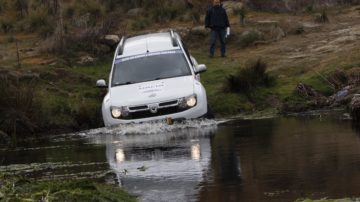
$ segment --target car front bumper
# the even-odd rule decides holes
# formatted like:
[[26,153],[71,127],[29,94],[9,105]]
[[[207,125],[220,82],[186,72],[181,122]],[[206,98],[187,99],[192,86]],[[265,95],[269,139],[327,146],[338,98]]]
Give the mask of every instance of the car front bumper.
[[111,126],[120,124],[137,123],[148,122],[153,121],[164,120],[170,118],[174,120],[180,119],[192,119],[201,117],[207,113],[207,103],[206,96],[204,100],[204,98],[198,99],[198,101],[197,105],[192,108],[189,109],[181,112],[171,114],[156,116],[146,118],[134,119],[116,119],[111,116],[110,112],[110,108],[103,108],[103,117],[105,126]]

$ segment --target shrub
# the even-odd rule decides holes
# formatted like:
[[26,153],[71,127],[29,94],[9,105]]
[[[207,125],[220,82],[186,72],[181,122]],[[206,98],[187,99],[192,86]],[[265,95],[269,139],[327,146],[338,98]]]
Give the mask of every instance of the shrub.
[[347,78],[346,72],[338,69],[328,75],[327,79],[335,88],[336,89],[340,89],[346,85],[347,85],[348,81],[348,76]]
[[258,59],[259,60],[249,62],[245,67],[240,69],[236,74],[228,76],[225,81],[225,90],[228,92],[234,92],[247,94],[247,95],[258,86],[265,86],[267,87],[272,85],[274,81],[274,77],[269,76],[267,72],[266,74],[267,64]]
[[34,132],[38,127],[36,121],[39,117],[39,104],[36,100],[34,94],[34,87],[36,82],[36,78],[31,79],[28,81],[20,82],[18,78],[14,78],[10,79],[8,75],[4,74],[0,74],[0,91],[2,92],[2,96],[0,96],[0,126],[1,130],[8,134],[10,134],[15,142],[18,135],[23,135]]
[[307,11],[305,12],[312,13],[314,10],[314,6],[315,5],[311,4],[307,6],[306,6],[305,10]]
[[75,5],[75,9],[78,15],[81,16],[88,14],[90,15],[89,24],[87,25],[94,26],[95,26],[98,20],[99,19],[104,15],[105,11],[105,9],[102,4],[101,4],[96,0],[83,0],[79,1],[76,1]]
[[80,129],[84,129],[100,127],[103,124],[101,116],[101,107],[100,102],[90,102],[90,100],[86,100],[82,98],[77,98],[78,101],[76,103],[72,110],[72,116],[75,120],[79,128]]
[[169,1],[159,0],[152,2],[151,4],[150,2],[152,1],[147,2],[144,7],[146,8],[151,19],[156,22],[167,22],[174,19],[183,14],[187,11],[183,4],[173,3]]
[[[110,17],[109,20],[105,20],[101,25],[94,27],[85,28],[80,30],[76,30],[76,32],[69,32],[67,33],[57,32],[52,36],[43,41],[39,50],[44,53],[53,53],[58,54],[65,57],[67,62],[72,57],[76,55],[74,53],[81,51],[92,53],[98,55],[106,54],[109,50],[105,47],[100,45],[101,36],[105,35],[111,31],[114,27],[114,23]],[[72,63],[66,62],[68,64]]]
[[13,30],[14,28],[14,24],[16,23],[16,19],[15,17],[8,14],[3,15],[5,16],[0,16],[0,27],[2,32],[7,33]]
[[156,22],[167,22],[175,18],[177,14],[175,11],[173,14],[173,12],[167,9],[159,7],[155,8],[151,11],[151,18]]
[[25,29],[25,31],[32,32],[38,32],[41,37],[45,38],[53,34],[55,27],[53,22],[52,24],[53,18],[48,13],[48,9],[44,6],[38,8],[29,14],[29,16],[25,19],[25,23],[23,29]]
[[131,29],[135,31],[143,30],[144,29],[149,26],[150,22],[145,18],[140,18],[134,21],[132,21],[131,25]]
[[64,8],[63,13],[64,17],[68,18],[72,18],[75,14],[75,9],[73,5],[69,4]]
[[37,29],[42,26],[45,26],[50,23],[48,23],[48,9],[44,6],[37,9],[30,13],[27,19],[29,28],[28,26],[29,31],[33,31]]
[[117,0],[101,0],[101,2],[104,6],[107,12],[108,11],[115,11],[113,10],[118,9],[117,6],[119,3],[119,1]]

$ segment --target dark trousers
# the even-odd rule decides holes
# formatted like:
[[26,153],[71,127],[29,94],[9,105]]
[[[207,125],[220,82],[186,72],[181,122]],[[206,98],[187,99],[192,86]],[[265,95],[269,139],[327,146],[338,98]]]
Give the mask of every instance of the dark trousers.
[[210,56],[213,56],[215,51],[216,43],[218,37],[220,39],[221,49],[221,56],[225,56],[226,49],[225,40],[226,33],[226,29],[221,29],[217,30],[211,30],[211,37],[210,52]]

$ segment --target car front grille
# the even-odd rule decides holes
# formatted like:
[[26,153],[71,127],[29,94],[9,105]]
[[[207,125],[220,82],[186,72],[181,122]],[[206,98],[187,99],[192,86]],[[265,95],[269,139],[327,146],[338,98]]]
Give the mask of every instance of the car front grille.
[[137,106],[129,107],[129,110],[132,111],[143,110],[147,110],[148,108],[148,106],[147,105],[143,105],[141,106]]
[[159,110],[155,113],[150,112],[149,110],[145,111],[134,112],[129,114],[129,118],[127,119],[137,119],[153,117],[166,115],[175,113],[183,111],[184,110],[179,110],[177,106],[173,107],[170,107],[157,109]]
[[[124,117],[120,118],[126,120],[139,119],[153,117],[162,116],[170,114],[178,113],[187,110],[179,107],[179,100],[177,99],[178,100],[173,100],[157,103],[153,103],[144,105],[132,106],[128,107],[129,111],[128,115]],[[150,110],[154,106],[156,106],[156,112]]]

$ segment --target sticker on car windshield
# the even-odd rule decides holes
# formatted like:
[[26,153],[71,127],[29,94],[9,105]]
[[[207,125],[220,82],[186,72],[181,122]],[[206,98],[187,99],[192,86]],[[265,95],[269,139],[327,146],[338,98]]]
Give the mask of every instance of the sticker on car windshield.
[[127,61],[136,59],[144,57],[160,55],[174,54],[178,54],[183,52],[179,49],[177,50],[173,50],[163,51],[148,53],[136,55],[127,57],[121,58],[115,60],[115,64],[116,64]]
[[142,94],[148,93],[152,93],[159,92],[163,91],[164,85],[165,87],[164,82],[159,82],[161,83],[149,84],[145,84],[139,85],[138,90],[139,88],[140,93],[144,93]]

